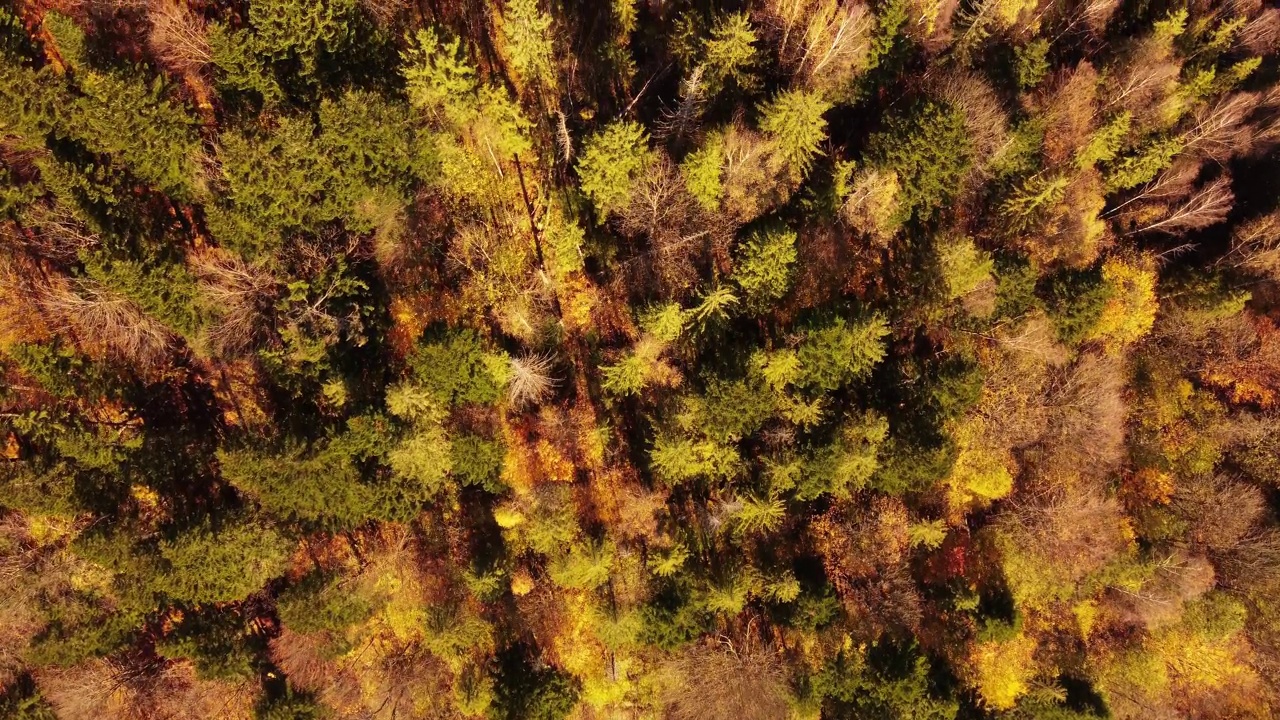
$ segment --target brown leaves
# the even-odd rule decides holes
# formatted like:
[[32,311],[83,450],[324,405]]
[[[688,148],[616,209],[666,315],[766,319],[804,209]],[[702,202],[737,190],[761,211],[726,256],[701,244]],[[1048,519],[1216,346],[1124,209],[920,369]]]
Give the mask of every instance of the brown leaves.
[[662,694],[669,720],[773,720],[788,716],[786,679],[781,655],[770,648],[755,646],[749,643],[738,646],[722,636],[713,643],[695,645],[667,664],[667,668],[680,679]]

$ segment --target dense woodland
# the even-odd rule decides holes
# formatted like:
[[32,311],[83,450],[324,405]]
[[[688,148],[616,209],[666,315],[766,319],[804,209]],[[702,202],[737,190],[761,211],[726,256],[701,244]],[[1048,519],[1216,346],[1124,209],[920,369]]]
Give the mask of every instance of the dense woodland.
[[1280,717],[1280,8],[1244,0],[7,0],[0,20],[0,717],[28,720],[322,719],[657,720],[1229,720]]

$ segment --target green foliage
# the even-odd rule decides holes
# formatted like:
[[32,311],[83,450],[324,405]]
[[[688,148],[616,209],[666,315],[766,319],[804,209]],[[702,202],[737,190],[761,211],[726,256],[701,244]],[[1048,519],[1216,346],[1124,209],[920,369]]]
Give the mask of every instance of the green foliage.
[[1026,44],[1015,48],[1014,55],[1014,76],[1019,88],[1025,90],[1033,88],[1040,84],[1051,68],[1047,56],[1050,45],[1047,39],[1037,38]]
[[506,451],[502,444],[476,435],[465,435],[452,441],[450,448],[452,473],[463,485],[480,487],[491,492],[498,493],[504,489],[500,477]]
[[651,361],[641,355],[633,353],[626,356],[614,364],[601,367],[602,381],[601,386],[607,393],[620,396],[637,395],[643,390],[647,383]]
[[1085,340],[1096,326],[1111,295],[1111,289],[1103,281],[1100,271],[1095,269],[1084,271],[1063,271],[1049,278],[1046,284],[1045,300],[1060,340],[1067,345],[1077,345]]
[[777,144],[779,153],[794,169],[793,174],[801,175],[807,172],[815,156],[821,154],[820,145],[826,138],[827,123],[823,116],[833,106],[818,93],[801,90],[788,90],[777,95],[758,109],[760,116],[760,129],[767,133]]
[[55,11],[45,13],[42,23],[43,28],[48,32],[65,64],[74,69],[84,65],[88,58],[85,33],[71,18]]
[[652,154],[648,147],[648,136],[642,125],[627,121],[614,121],[587,139],[577,167],[581,189],[591,200],[601,221],[612,212],[622,209],[629,203],[633,186],[650,163]]
[[502,30],[506,41],[510,67],[527,82],[541,84],[549,87],[554,85],[554,71],[553,46],[551,40],[551,17],[539,11],[537,0],[507,0],[504,11]]
[[887,720],[954,720],[960,707],[956,701],[940,697],[931,680],[929,661],[914,647],[895,647],[886,642],[872,646],[866,658],[851,657],[844,651],[810,680],[812,693],[827,699],[823,714],[842,719],[881,718]]
[[1183,148],[1184,140],[1177,136],[1151,138],[1138,148],[1134,154],[1126,155],[1110,164],[1105,175],[1105,187],[1108,193],[1132,188],[1152,180],[1164,169],[1170,165],[1173,159]]
[[963,297],[991,279],[994,263],[989,254],[977,248],[971,238],[964,237],[939,244],[939,259],[944,280],[947,284],[950,299]]
[[669,578],[678,573],[690,556],[688,549],[682,544],[678,543],[664,551],[654,551],[646,561],[647,566],[657,577]]
[[723,190],[722,179],[722,171],[724,148],[723,136],[717,133],[708,136],[701,147],[689,154],[679,166],[686,186],[690,193],[704,209],[712,211],[719,209]]
[[285,239],[296,232],[319,232],[326,224],[340,219],[354,230],[366,232],[377,228],[372,205],[405,194],[416,180],[434,176],[434,160],[428,145],[417,142],[406,106],[365,92],[350,91],[335,99],[319,103],[319,132],[309,117],[283,117],[270,133],[230,132],[220,138],[219,160],[226,191],[209,213],[210,230],[224,243],[250,258],[273,254]]
[[263,698],[255,708],[255,720],[323,720],[330,715],[324,706],[309,694],[294,691],[290,689],[278,696],[268,695]]
[[759,579],[751,568],[722,571],[719,576],[711,579],[704,587],[701,602],[708,613],[732,616],[739,614],[745,607],[758,588]]
[[205,679],[226,680],[243,680],[253,678],[258,670],[259,659],[244,620],[234,611],[224,613],[211,609],[197,611],[193,609],[183,614],[181,623],[173,631],[157,642],[157,652],[169,658],[186,658],[193,662],[198,676]]
[[198,603],[225,602],[242,599],[259,590],[270,580],[284,573],[293,546],[274,529],[248,518],[238,518],[215,525],[209,522],[182,531],[160,543],[159,556],[163,562],[164,574],[156,580],[158,590],[174,599]]
[[412,432],[389,448],[385,460],[399,482],[386,489],[392,494],[380,503],[382,513],[389,517],[400,516],[409,517],[412,513],[408,510],[427,500],[439,490],[452,469],[452,456],[451,445],[441,427],[426,427]]
[[151,267],[135,261],[110,259],[98,253],[84,258],[85,274],[133,301],[148,314],[190,342],[197,338],[205,320],[197,302],[196,280],[182,264],[166,263]]
[[[952,720],[963,715],[1078,720],[1164,709],[1265,717],[1261,653],[1277,644],[1272,500],[1280,481],[1274,292],[1258,280],[1275,262],[1275,228],[1261,177],[1277,139],[1266,125],[1267,19],[1201,2],[1174,9],[1128,3],[1111,22],[1089,12],[1067,32],[1025,0],[962,3],[904,0],[763,0],[753,3],[438,3],[431,14],[385,0],[249,0],[228,4],[164,1],[104,11],[105,3],[36,2],[0,10],[0,544],[2,716],[49,718],[40,694],[74,715],[78,683],[124,682],[102,706],[147,718],[209,694],[262,685],[257,717],[288,719],[395,714],[520,720],[596,716],[784,716],[794,720]],[[1202,211],[1168,169],[1207,159],[1246,203],[1206,236],[1176,227]],[[1161,237],[1125,232],[1171,216]],[[132,332],[155,338],[151,352],[130,354]],[[520,402],[539,381],[559,388],[537,402]]]
[[352,528],[370,518],[374,501],[373,489],[362,483],[350,457],[340,443],[324,443],[310,449],[293,448],[278,454],[248,450],[224,451],[219,453],[223,476],[235,486],[255,498],[267,511],[295,522],[331,528]]
[[1065,176],[1046,176],[1038,175],[1029,178],[1014,189],[1001,205],[1001,213],[1007,220],[1007,228],[1016,233],[1026,232],[1035,228],[1045,212],[1055,207],[1063,200],[1070,179]]
[[738,453],[732,448],[706,439],[698,440],[660,435],[655,442],[650,454],[650,460],[657,475],[673,485],[702,477],[728,477],[736,472],[739,461]]
[[164,99],[162,85],[144,83],[116,74],[88,73],[79,78],[79,89],[83,94],[66,119],[68,131],[87,145],[93,151],[111,155],[143,180],[181,200],[195,200],[199,194],[196,174],[201,148],[194,121],[179,107]]
[[852,322],[836,317],[810,330],[797,351],[801,370],[796,383],[799,387],[827,391],[835,390],[849,383],[866,377],[875,365],[883,359],[886,351],[883,340],[889,333],[888,323],[881,317],[875,316],[868,319]]
[[718,17],[703,47],[704,79],[708,94],[713,96],[725,89],[734,87],[748,89],[755,87],[756,81],[753,72],[756,61],[756,34],[745,13],[732,13]]
[[740,500],[740,507],[733,515],[734,526],[735,532],[745,535],[752,535],[769,533],[777,529],[785,519],[786,511],[785,503],[780,498],[763,498],[755,496],[749,496]]
[[136,633],[139,617],[132,612],[109,611],[98,602],[82,593],[75,593],[60,599],[45,611],[46,627],[33,638],[25,659],[35,666],[69,667],[94,658],[103,657],[120,650],[132,642]]
[[868,142],[866,156],[873,165],[896,172],[902,187],[900,198],[900,213],[904,219],[912,217],[927,220],[954,195],[969,167],[969,144],[963,113],[955,108],[929,100],[918,101],[906,114],[892,116],[884,122],[884,129],[872,135]]
[[461,125],[465,123],[471,110],[470,103],[479,87],[474,67],[465,59],[461,49],[461,42],[458,38],[441,39],[434,28],[426,28],[418,31],[413,43],[404,55],[405,67],[404,73],[410,102],[415,108],[431,113],[439,119]]
[[750,436],[764,424],[775,411],[773,399],[762,387],[749,380],[731,381],[713,379],[708,382],[704,396],[690,401],[689,405],[698,419],[696,423],[707,436],[718,442],[733,442]]
[[564,588],[588,590],[597,588],[608,582],[614,555],[614,548],[609,543],[576,543],[563,555],[553,560],[548,568],[549,575],[556,584]]
[[496,684],[494,701],[486,716],[490,720],[562,720],[568,716],[575,706],[580,690],[576,681],[570,676],[553,666],[531,667],[523,656],[522,648],[516,647],[504,651],[500,657],[499,672]]
[[837,498],[847,498],[866,485],[880,467],[879,455],[881,446],[888,436],[889,426],[886,419],[872,412],[859,417],[848,418],[839,428],[831,443],[815,449],[804,462],[802,477],[796,488],[796,499],[808,500],[829,492]]
[[260,0],[249,7],[247,28],[236,30],[216,25],[210,35],[212,60],[221,72],[220,82],[230,90],[255,92],[268,105],[283,101],[287,90],[294,92],[309,90],[320,84],[326,71],[332,71],[332,62],[354,43],[358,3],[354,0],[320,0],[314,3],[303,0]]
[[22,678],[4,688],[0,696],[0,716],[12,720],[58,720],[54,710],[33,687],[29,679]]
[[758,314],[765,312],[790,289],[797,259],[796,240],[795,232],[787,228],[768,227],[754,232],[740,245],[737,264],[733,277],[743,293],[745,308],[750,312]]
[[908,528],[909,542],[912,547],[923,547],[927,549],[935,549],[941,546],[947,536],[947,529],[943,519],[914,523]]
[[343,585],[338,578],[327,579],[320,576],[311,576],[281,593],[277,599],[277,613],[281,621],[291,630],[301,633],[325,632],[339,634],[351,627],[368,619],[375,610],[374,606],[357,592]]
[[1184,628],[1211,641],[1226,640],[1243,629],[1248,613],[1246,608],[1240,601],[1221,591],[1213,591],[1187,605],[1182,621]]
[[501,387],[479,337],[473,330],[461,329],[427,334],[418,345],[408,362],[413,378],[439,402],[447,406],[467,404],[488,404],[498,400]]

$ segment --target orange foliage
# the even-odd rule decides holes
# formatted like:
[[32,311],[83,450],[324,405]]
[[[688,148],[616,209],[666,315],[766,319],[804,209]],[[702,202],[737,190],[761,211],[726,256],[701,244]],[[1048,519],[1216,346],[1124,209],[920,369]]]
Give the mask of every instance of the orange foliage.
[[1154,468],[1143,468],[1125,475],[1120,488],[1120,496],[1126,507],[1132,509],[1152,504],[1168,505],[1175,489],[1173,478],[1169,475]]
[[1228,357],[1201,372],[1200,379],[1207,385],[1222,393],[1231,404],[1239,406],[1252,406],[1265,410],[1275,409],[1280,395],[1280,331],[1274,321],[1266,317],[1250,316],[1251,323],[1257,336],[1257,343],[1248,350],[1231,352]]

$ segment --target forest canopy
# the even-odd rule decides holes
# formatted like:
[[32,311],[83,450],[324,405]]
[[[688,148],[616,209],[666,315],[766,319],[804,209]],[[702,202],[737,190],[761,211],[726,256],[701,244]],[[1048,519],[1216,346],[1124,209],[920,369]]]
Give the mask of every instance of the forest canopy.
[[0,719],[26,720],[1266,720],[1280,711],[1280,8],[1248,0],[17,0],[0,4]]

